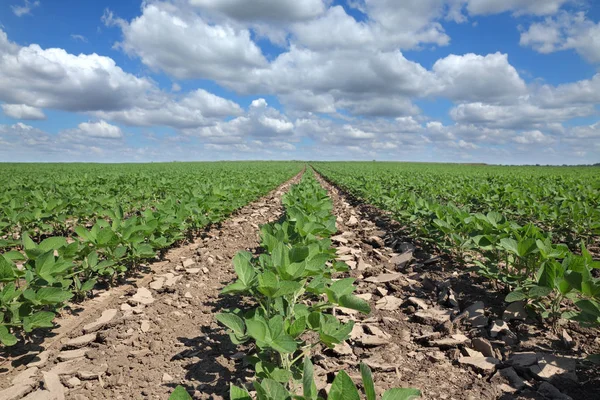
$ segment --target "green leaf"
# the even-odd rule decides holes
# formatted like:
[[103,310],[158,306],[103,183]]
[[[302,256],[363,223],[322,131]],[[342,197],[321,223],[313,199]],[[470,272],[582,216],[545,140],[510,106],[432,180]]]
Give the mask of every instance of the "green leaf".
[[328,395],[328,400],[360,400],[360,396],[358,391],[356,387],[351,379],[346,372],[342,370],[338,373],[333,382],[330,391]]
[[297,262],[301,262],[305,260],[308,256],[309,254],[309,248],[305,246],[301,246],[303,247],[294,247],[290,250],[289,255],[290,262],[294,263]]
[[233,385],[234,384],[230,384],[230,400],[252,400],[251,396],[249,394],[246,390]]
[[362,363],[360,365],[360,370],[362,378],[363,385],[365,390],[366,400],[376,400],[376,396],[373,379],[371,370],[366,364]]
[[61,288],[55,287],[44,287],[36,291],[36,299],[42,303],[40,304],[57,305],[66,301],[73,297],[73,294],[69,291]]
[[22,238],[23,244],[25,250],[33,250],[37,249],[37,246],[34,241],[30,238],[29,234],[25,233]]
[[237,335],[242,337],[245,333],[245,326],[244,322],[241,318],[236,315],[232,313],[220,313],[215,315],[215,318],[221,323],[233,331]]
[[260,317],[256,317],[245,321],[246,327],[246,333],[257,341],[261,342],[265,342],[268,328],[266,322]]
[[258,400],[287,400],[291,398],[291,394],[280,383],[268,378],[259,383],[254,381],[254,386],[257,392],[257,396]]
[[243,282],[239,281],[239,280],[223,288],[221,291],[222,294],[238,293],[247,290],[247,286],[242,283]]
[[345,295],[340,297],[338,303],[340,306],[359,311],[365,314],[369,314],[371,311],[369,304],[364,300],[360,298],[353,295]]
[[246,287],[250,287],[255,277],[255,272],[251,265],[250,261],[252,257],[251,253],[245,252],[240,252],[236,254],[233,260],[234,268],[239,279]]
[[38,249],[44,252],[50,251],[57,250],[62,247],[64,247],[68,245],[66,238],[62,237],[49,237],[41,242],[38,247]]
[[56,314],[46,311],[42,311],[34,314],[30,316],[23,318],[23,329],[28,333],[37,328],[51,328],[54,326],[52,322]]
[[538,286],[534,286],[529,289],[528,296],[531,298],[541,298],[549,296],[553,291],[553,288],[549,287]]
[[520,255],[519,254],[518,242],[516,240],[507,238],[502,238],[500,241],[500,246],[506,250],[516,255]]
[[510,303],[523,300],[528,298],[528,296],[521,290],[517,290],[510,293],[505,297],[505,301]]
[[290,326],[288,330],[289,335],[294,338],[298,337],[299,335],[303,333],[306,327],[306,316],[302,316],[294,321]]
[[386,391],[382,396],[381,400],[408,400],[420,397],[421,393],[419,390],[410,388],[396,388]]
[[15,280],[16,276],[14,269],[13,270],[14,265],[11,261],[7,260],[3,255],[0,255],[0,282],[11,282]]
[[303,394],[306,400],[315,400],[317,396],[317,389],[316,385],[314,381],[314,368],[311,362],[309,357],[305,357],[304,360],[303,374],[302,378],[303,388]]
[[192,398],[183,386],[179,385],[175,388],[175,389],[170,395],[168,400],[192,400]]
[[92,290],[95,286],[97,282],[95,278],[94,279],[90,279],[85,282],[81,287],[81,292],[88,292]]
[[7,327],[3,325],[0,325],[0,341],[3,345],[7,346],[11,346],[15,345],[18,341],[16,337],[10,333]]

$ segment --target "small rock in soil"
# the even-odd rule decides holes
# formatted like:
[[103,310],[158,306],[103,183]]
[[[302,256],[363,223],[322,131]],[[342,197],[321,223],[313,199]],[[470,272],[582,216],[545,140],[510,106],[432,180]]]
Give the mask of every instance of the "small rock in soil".
[[385,273],[387,274],[383,274],[376,276],[370,277],[365,279],[366,282],[375,283],[383,283],[392,282],[398,280],[402,277],[402,273]]
[[546,399],[553,400],[572,400],[571,396],[566,395],[561,392],[554,386],[547,382],[543,382],[538,389],[538,393],[545,397]]
[[376,309],[381,310],[393,311],[398,309],[400,308],[402,304],[402,300],[396,297],[392,296],[385,296],[376,302]]
[[496,367],[501,362],[497,359],[492,357],[460,357],[458,361],[461,364],[473,367],[477,370],[487,373],[494,371]]
[[347,244],[349,243],[348,239],[347,239],[341,235],[336,235],[338,236],[332,236],[331,238],[332,242],[336,243]]
[[525,381],[522,379],[512,367],[508,367],[500,370],[492,377],[492,381],[501,381],[500,377],[504,378],[508,382],[510,386],[517,390],[523,389],[526,385]]
[[565,329],[563,329],[561,335],[561,340],[562,342],[565,347],[570,349],[570,348],[574,347],[575,343],[573,339],[568,333]]
[[425,301],[425,300],[419,298],[413,297],[409,297],[408,300],[410,303],[416,306],[421,309],[426,310],[429,308],[429,307]]
[[452,314],[452,311],[447,310],[443,310],[435,308],[430,309],[418,311],[414,314],[417,319],[424,323],[432,325],[442,324],[447,321],[449,321]]
[[191,267],[196,264],[194,260],[189,258],[184,260],[183,259],[182,264],[183,268],[187,268]]
[[507,362],[514,366],[523,368],[537,364],[537,356],[535,352],[522,352],[518,353],[513,353]]
[[499,319],[495,320],[490,330],[490,335],[492,338],[496,338],[500,333],[507,331],[509,331],[509,327],[507,323],[502,320]]
[[376,290],[377,294],[383,297],[387,296],[388,292],[389,291],[385,288],[381,287],[377,287]]
[[140,328],[143,333],[147,333],[150,329],[150,321],[146,320],[143,320],[142,319]]
[[373,295],[370,293],[365,293],[363,294],[357,294],[356,297],[360,298],[366,301],[370,301],[372,299]]
[[486,357],[495,357],[494,349],[489,341],[483,338],[474,338],[472,341],[472,347],[476,350],[480,352]]
[[346,356],[353,355],[352,347],[346,342],[345,341],[343,342],[338,344],[333,348],[333,352],[341,356]]
[[86,346],[95,341],[96,341],[97,337],[97,333],[92,333],[85,335],[71,339],[68,341],[63,345],[63,349],[74,349]]
[[43,377],[44,387],[50,392],[51,396],[50,398],[57,400],[65,400],[65,389],[60,380],[59,376],[54,373],[43,371]]
[[200,273],[201,269],[202,268],[188,268],[187,270],[186,268],[186,273],[189,274],[196,274]]
[[88,324],[83,327],[83,333],[89,333],[94,332],[102,328],[112,321],[116,316],[118,311],[115,309],[109,309],[102,312],[101,317],[94,322]]
[[173,380],[173,377],[167,373],[164,373],[162,377],[162,381],[165,382],[169,382]]
[[429,341],[429,345],[444,348],[456,347],[465,343],[469,340],[465,335],[461,334],[455,334],[448,338],[439,339],[435,340]]
[[520,302],[514,302],[509,305],[504,312],[502,318],[504,321],[519,320],[525,320],[527,317],[527,313],[524,306],[524,303],[519,301]]
[[136,304],[140,304],[147,305],[154,303],[154,299],[151,292],[146,288],[142,287],[137,290],[137,291],[135,295],[130,298],[130,302],[132,302]]
[[29,384],[33,385],[37,382],[33,379],[37,374],[39,370],[37,367],[29,367],[24,371],[20,373],[11,380],[11,383],[14,385],[25,384]]
[[71,388],[75,388],[81,385],[81,380],[76,377],[70,377],[65,383],[67,387]]
[[489,322],[488,317],[485,316],[484,304],[482,301],[478,301],[467,308],[465,312],[468,316],[468,320],[471,324],[471,326],[476,327],[482,327],[487,326],[488,322]]
[[381,248],[385,247],[385,243],[383,239],[382,238],[378,236],[372,235],[367,240],[367,242],[373,246],[375,248]]
[[357,225],[359,221],[358,220],[353,214],[349,219],[346,224],[349,227],[353,227]]
[[90,349],[88,348],[81,348],[83,349],[70,350],[60,351],[62,352],[58,353],[57,358],[60,361],[67,361],[75,359],[84,357],[86,354]]
[[165,278],[163,277],[156,277],[153,282],[151,282],[149,286],[153,289],[158,291],[158,290],[162,289],[163,286],[165,282]]
[[483,354],[475,350],[471,349],[467,347],[463,347],[461,350],[461,354],[464,356],[469,357],[484,357]]
[[397,268],[401,268],[411,261],[413,257],[413,253],[411,252],[406,252],[401,254],[392,256],[390,260],[389,259],[389,263],[393,265]]
[[27,396],[22,398],[22,400],[54,400],[57,398],[50,391],[44,390],[40,390],[33,392],[28,395]]
[[556,356],[551,354],[541,353],[537,353],[537,365],[533,364],[530,368],[530,371],[539,378],[545,380],[551,380],[556,378],[567,379],[577,382],[577,377],[575,373],[576,365],[576,359],[567,357]]
[[27,364],[28,367],[36,367],[40,368],[44,366],[47,362],[49,358],[50,354],[50,351],[46,350],[38,354],[34,357],[32,361]]
[[0,399],[7,400],[17,400],[22,398],[33,390],[33,384],[27,384],[21,383],[16,385],[15,385],[3,390],[0,390]]

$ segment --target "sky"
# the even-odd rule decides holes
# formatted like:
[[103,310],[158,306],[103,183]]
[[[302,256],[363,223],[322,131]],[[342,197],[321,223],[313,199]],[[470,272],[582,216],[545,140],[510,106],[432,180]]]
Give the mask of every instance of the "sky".
[[600,162],[600,0],[145,0],[72,1],[60,0],[1,0],[0,5],[0,162],[139,162],[270,159],[275,160],[382,160],[511,164],[584,164]]

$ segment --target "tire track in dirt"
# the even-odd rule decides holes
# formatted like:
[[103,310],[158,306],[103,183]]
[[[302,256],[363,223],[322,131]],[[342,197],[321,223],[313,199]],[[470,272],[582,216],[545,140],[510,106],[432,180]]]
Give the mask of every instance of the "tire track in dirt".
[[182,384],[197,399],[222,398],[228,397],[228,384],[243,375],[234,364],[240,358],[235,347],[214,320],[214,315],[220,308],[236,306],[218,297],[220,289],[234,278],[232,258],[240,250],[257,251],[259,244],[259,226],[279,218],[282,214],[281,197],[291,184],[299,181],[302,172],[264,197],[235,212],[230,218],[215,226],[192,244],[170,250],[166,256],[166,261],[149,265],[152,273],[127,286],[111,289],[98,300],[88,302],[91,311],[82,311],[89,318],[74,317],[75,323],[62,321],[63,329],[59,338],[52,340],[46,351],[28,364],[18,366],[0,378],[5,391],[0,391],[0,399],[7,400],[26,398],[45,399],[166,399],[175,386]]
[[[509,320],[503,323],[504,295],[490,289],[489,282],[470,271],[454,268],[450,259],[429,254],[403,235],[400,224],[389,217],[387,213],[353,199],[317,173],[317,177],[333,200],[339,235],[334,237],[341,259],[351,266],[350,276],[357,278],[358,294],[370,303],[373,312],[367,317],[345,310],[338,311],[339,317],[357,321],[348,346],[341,346],[333,351],[325,350],[322,357],[315,362],[317,375],[332,377],[330,372],[350,368],[354,382],[361,382],[357,364],[364,361],[374,370],[377,391],[395,387],[413,387],[422,390],[424,399],[559,399],[600,398],[600,376],[598,369],[574,363],[582,355],[575,349],[567,349],[549,335],[548,330],[530,321]],[[577,337],[580,343],[594,339],[593,331],[590,337]],[[493,330],[499,323],[503,327],[494,334]]]

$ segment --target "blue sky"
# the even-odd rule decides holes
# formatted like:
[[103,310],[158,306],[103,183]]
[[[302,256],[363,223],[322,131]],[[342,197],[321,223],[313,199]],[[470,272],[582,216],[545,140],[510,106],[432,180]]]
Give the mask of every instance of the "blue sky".
[[387,160],[461,162],[571,164],[600,162],[600,3],[588,0],[408,0],[400,3],[392,0],[205,0],[70,2],[55,0],[5,0],[0,9],[0,161],[97,161],[102,162],[243,159]]

